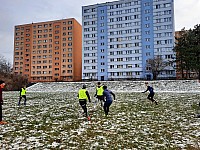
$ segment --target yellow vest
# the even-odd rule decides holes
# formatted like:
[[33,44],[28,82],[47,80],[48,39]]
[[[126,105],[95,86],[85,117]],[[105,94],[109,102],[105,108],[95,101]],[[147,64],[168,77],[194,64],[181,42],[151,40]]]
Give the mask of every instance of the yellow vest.
[[100,86],[100,87],[101,88],[97,87],[97,94],[98,96],[102,96],[103,94],[103,90],[104,92],[103,87],[104,86]]
[[22,88],[21,95],[26,95],[26,89]]
[[80,89],[79,92],[79,99],[86,99],[87,101],[88,98],[86,94],[86,89]]

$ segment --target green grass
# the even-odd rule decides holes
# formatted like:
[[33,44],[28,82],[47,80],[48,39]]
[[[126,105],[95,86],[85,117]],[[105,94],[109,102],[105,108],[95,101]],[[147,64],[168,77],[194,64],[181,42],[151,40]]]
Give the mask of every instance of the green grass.
[[3,113],[3,119],[9,124],[0,126],[1,133],[0,136],[0,148],[3,149],[98,149],[154,149],[162,150],[193,149],[198,149],[200,144],[199,138],[200,134],[200,119],[196,118],[196,114],[200,97],[199,93],[157,93],[155,97],[158,101],[159,105],[155,105],[155,104],[146,99],[147,95],[140,93],[116,93],[116,101],[111,105],[109,114],[106,118],[103,111],[99,104],[96,110],[93,110],[93,103],[88,104],[88,109],[91,116],[91,121],[88,122],[86,118],[82,117],[81,113],[82,111],[80,107],[75,93],[27,93],[27,106],[17,106],[18,98],[18,92],[7,92],[2,94],[4,98]]

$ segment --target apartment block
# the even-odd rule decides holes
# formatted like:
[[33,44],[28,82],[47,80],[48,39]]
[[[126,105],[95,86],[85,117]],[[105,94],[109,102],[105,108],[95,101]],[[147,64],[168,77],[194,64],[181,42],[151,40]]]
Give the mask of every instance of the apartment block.
[[83,44],[82,63],[82,79],[87,79],[108,80],[113,79],[142,78],[152,78],[152,73],[149,68],[147,63],[149,59],[153,59],[157,56],[161,57],[163,61],[168,62],[169,65],[160,73],[158,77],[168,78],[171,77],[176,77],[176,72],[174,68],[175,64],[171,63],[175,56],[173,51],[174,43],[174,4],[173,0],[121,0],[117,1],[96,4],[82,7],[82,25],[83,35],[82,40]]
[[14,66],[13,70],[15,74],[21,74],[27,77],[30,82],[41,82],[64,81],[80,81],[82,74],[82,27],[74,18],[66,19],[51,21],[35,23],[20,25],[15,26],[14,37]]

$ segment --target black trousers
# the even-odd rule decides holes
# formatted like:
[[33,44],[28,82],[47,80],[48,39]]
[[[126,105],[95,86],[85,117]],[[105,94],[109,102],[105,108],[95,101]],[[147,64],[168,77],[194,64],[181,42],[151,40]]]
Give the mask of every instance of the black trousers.
[[18,104],[19,106],[22,98],[23,96],[24,99],[24,105],[26,105],[26,99],[27,101],[26,96],[27,95],[24,95],[20,96]]
[[154,97],[154,93],[150,93],[147,98],[148,99],[152,101],[152,102],[156,101],[152,98]]
[[103,107],[104,109],[105,114],[107,117],[109,110],[109,108],[112,103],[112,101],[108,101],[110,102],[105,102]]
[[86,118],[88,116],[87,109],[86,103],[87,105],[86,100],[79,100],[79,104],[80,104],[83,110],[85,115],[86,115]]
[[0,103],[0,123],[2,120],[2,105]]
[[99,101],[103,101],[104,100],[104,96],[102,95],[97,95],[97,97]]
[[99,100],[100,102],[102,107],[103,107],[104,97],[103,95],[97,95],[98,102]]

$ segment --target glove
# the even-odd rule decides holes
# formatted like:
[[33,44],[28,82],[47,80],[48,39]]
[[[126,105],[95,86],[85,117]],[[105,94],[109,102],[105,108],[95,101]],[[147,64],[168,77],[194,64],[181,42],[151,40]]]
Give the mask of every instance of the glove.
[[93,96],[97,98],[97,95],[96,94]]

